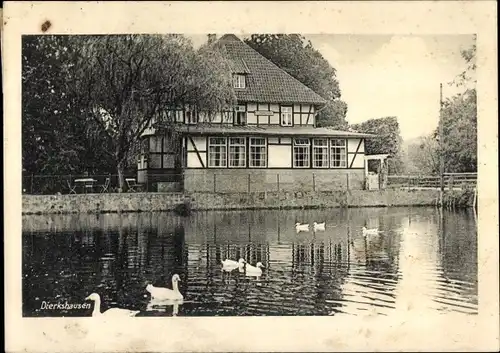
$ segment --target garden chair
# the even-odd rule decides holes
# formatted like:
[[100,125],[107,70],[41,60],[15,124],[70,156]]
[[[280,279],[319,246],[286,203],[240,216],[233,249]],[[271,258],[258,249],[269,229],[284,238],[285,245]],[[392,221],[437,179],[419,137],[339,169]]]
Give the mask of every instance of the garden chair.
[[101,189],[100,193],[110,192],[108,190],[110,183],[110,179],[108,176],[105,180],[105,182],[102,186],[101,184]]
[[140,184],[136,183],[136,179],[134,178],[125,178],[129,192],[133,192],[140,191],[139,189],[143,186]]
[[76,185],[73,185],[72,187],[70,180],[66,180],[67,182],[67,184],[69,188],[69,194],[76,194],[77,192],[75,191]]

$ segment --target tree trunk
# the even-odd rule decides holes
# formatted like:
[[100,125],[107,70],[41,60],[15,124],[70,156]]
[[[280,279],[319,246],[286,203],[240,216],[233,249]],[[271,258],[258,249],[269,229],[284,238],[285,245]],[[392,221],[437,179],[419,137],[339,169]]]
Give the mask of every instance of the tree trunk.
[[125,185],[124,172],[124,166],[123,162],[119,162],[117,166],[118,179],[119,187],[119,192],[123,192],[124,190]]

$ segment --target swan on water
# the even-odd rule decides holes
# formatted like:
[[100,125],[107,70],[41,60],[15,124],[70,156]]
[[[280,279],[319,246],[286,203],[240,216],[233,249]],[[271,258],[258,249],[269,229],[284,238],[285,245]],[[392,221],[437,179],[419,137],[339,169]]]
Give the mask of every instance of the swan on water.
[[245,274],[248,276],[261,276],[262,274],[262,268],[265,267],[261,262],[256,262],[258,263],[254,266],[250,265],[251,264],[246,263],[245,268]]
[[141,311],[135,311],[126,309],[118,308],[111,308],[103,312],[102,313],[100,309],[101,305],[101,299],[98,293],[93,293],[84,300],[90,300],[94,301],[94,308],[92,314],[93,317],[95,317],[103,315],[110,316],[131,317],[135,316]]
[[309,224],[301,224],[297,222],[295,225],[296,231],[298,232],[302,231],[306,232],[309,231]]
[[314,221],[313,226],[314,230],[325,230],[325,224],[326,222],[319,223],[315,222]]
[[241,258],[237,261],[227,259],[223,261],[221,261],[222,266],[222,270],[230,272],[237,268],[243,268],[243,267],[246,262],[243,258]]
[[178,286],[178,282],[181,282],[180,278],[178,274],[174,274],[172,277],[172,289],[160,287],[156,287],[151,284],[146,285],[146,289],[151,295],[151,299],[166,300],[182,300],[183,296],[180,292]]
[[379,228],[369,229],[368,229],[365,227],[362,228],[363,234],[364,235],[374,235],[380,233],[378,229]]

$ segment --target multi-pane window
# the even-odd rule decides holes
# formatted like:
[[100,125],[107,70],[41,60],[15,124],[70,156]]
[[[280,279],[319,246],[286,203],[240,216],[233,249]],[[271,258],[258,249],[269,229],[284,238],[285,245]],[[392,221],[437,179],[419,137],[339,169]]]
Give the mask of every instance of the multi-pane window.
[[223,111],[222,114],[222,123],[233,123],[233,112],[231,111]]
[[172,122],[183,122],[183,109],[170,108],[161,114],[161,118],[163,121]]
[[233,87],[236,88],[244,88],[246,87],[246,83],[245,76],[246,75],[236,74],[234,75],[233,76]]
[[267,156],[266,155],[266,138],[249,138],[250,142],[249,149],[250,154],[249,167],[266,167]]
[[346,139],[331,139],[330,142],[330,168],[345,168],[347,163],[346,162]]
[[190,109],[186,109],[185,113],[186,121],[187,124],[196,124],[197,122],[197,114],[196,109],[188,108]]
[[246,167],[246,143],[245,138],[236,137],[238,138],[229,138],[229,167]]
[[310,143],[309,139],[305,138],[299,138],[294,140],[293,161],[293,166],[297,168],[308,168],[310,165]]
[[246,119],[247,121],[246,115],[247,115],[246,111],[246,107],[244,105],[242,106],[236,106],[235,109],[234,121],[234,125],[246,125]]
[[209,148],[208,152],[209,156],[209,164],[208,162],[209,167],[227,167],[227,161],[226,157],[227,153],[226,138],[220,137],[209,137]]
[[314,139],[313,142],[313,167],[316,168],[328,168],[328,140],[326,139]]
[[281,109],[281,125],[284,126],[292,126],[293,124],[293,118],[292,107],[282,106]]

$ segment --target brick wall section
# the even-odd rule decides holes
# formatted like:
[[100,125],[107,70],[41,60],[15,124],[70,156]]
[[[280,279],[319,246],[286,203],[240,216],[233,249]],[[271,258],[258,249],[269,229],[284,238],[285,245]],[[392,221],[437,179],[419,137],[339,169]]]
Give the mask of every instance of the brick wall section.
[[335,191],[347,189],[349,183],[349,190],[362,190],[364,187],[364,169],[342,169],[337,170],[333,169],[241,169],[187,169],[184,173],[184,187],[186,192],[213,192],[220,193],[249,192],[305,191],[303,192],[316,191]]
[[180,193],[141,193],[70,195],[22,195],[23,214],[78,213],[140,212],[172,211],[186,200],[190,200],[192,210],[212,210],[284,208],[354,207],[418,206],[428,206],[437,205],[439,198],[439,190],[420,190],[416,191],[396,190],[374,191],[353,190],[321,191],[320,192],[296,191],[241,193],[194,193],[187,195]]

